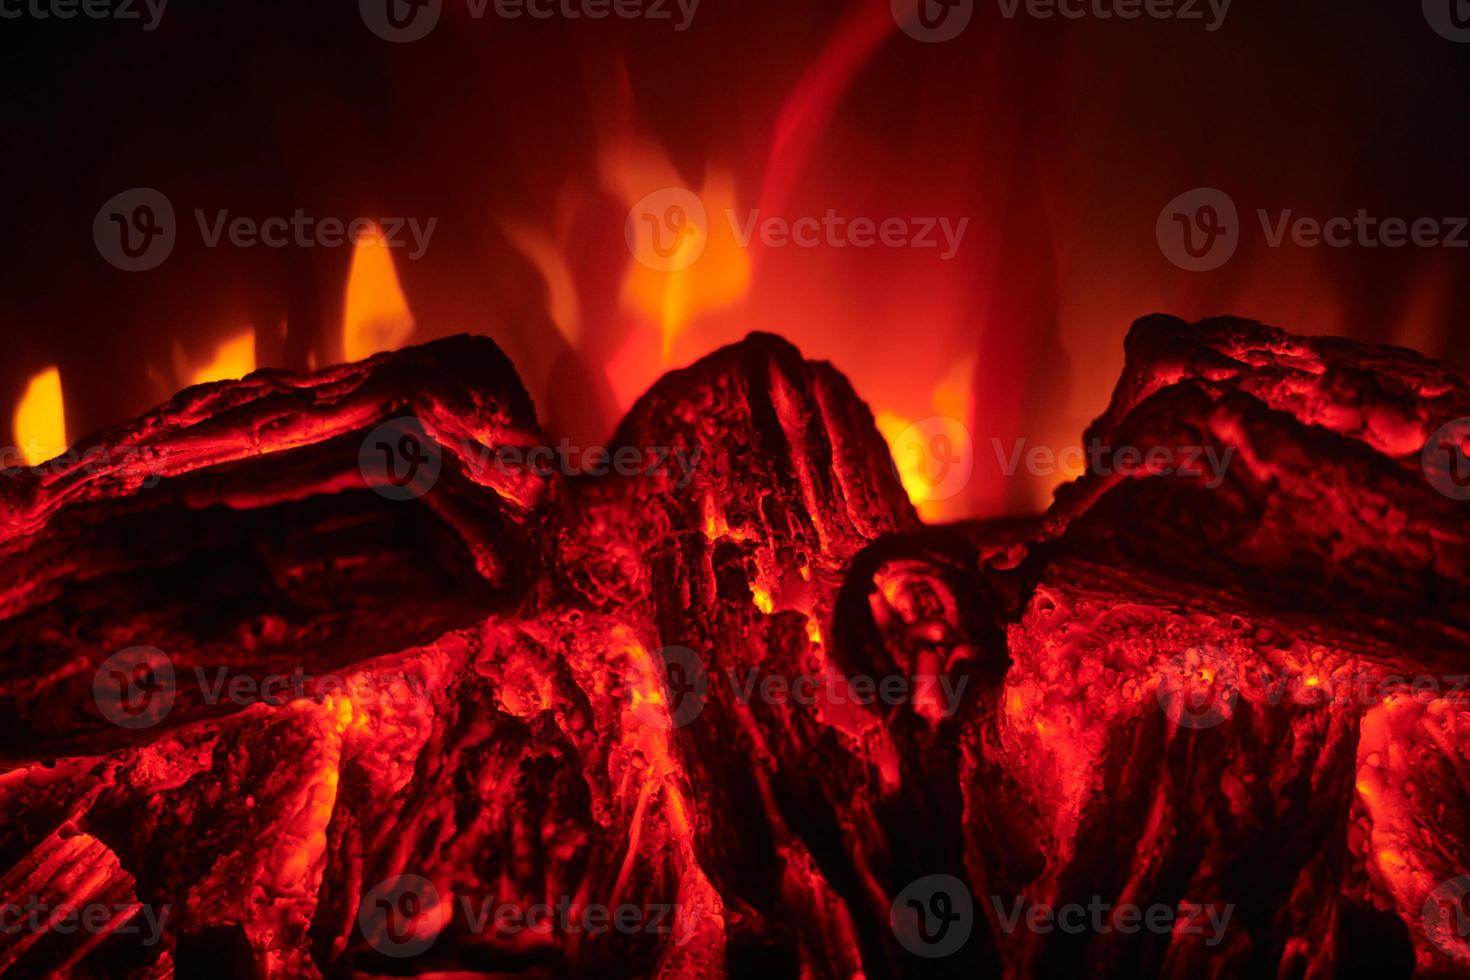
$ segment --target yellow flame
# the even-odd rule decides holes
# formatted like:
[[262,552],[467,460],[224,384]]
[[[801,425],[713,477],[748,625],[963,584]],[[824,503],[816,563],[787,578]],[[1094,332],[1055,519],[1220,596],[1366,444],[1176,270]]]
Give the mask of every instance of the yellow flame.
[[68,444],[66,430],[63,394],[59,369],[53,366],[31,377],[18,403],[13,416],[12,427],[16,445],[27,465],[37,465],[64,452]]
[[910,500],[917,506],[923,501],[928,489],[922,470],[922,461],[913,455],[899,451],[899,442],[905,431],[914,423],[909,419],[891,411],[879,411],[875,418],[877,428],[888,444],[898,469],[901,483]]
[[233,335],[216,346],[212,360],[192,370],[188,384],[200,384],[215,381],[241,378],[255,370],[255,332],[253,328]]
[[738,242],[726,216],[737,211],[733,180],[723,175],[714,175],[700,192],[707,214],[706,227],[686,236],[680,241],[673,261],[675,266],[683,265],[683,257],[703,251],[689,267],[663,273],[635,261],[630,266],[623,288],[623,300],[634,309],[658,321],[661,334],[661,358],[664,365],[672,363],[674,342],[688,323],[700,314],[732,305],[745,295],[750,282],[751,266],[749,254]]
[[[734,177],[725,171],[711,170],[702,187],[688,189],[699,198],[706,216],[703,223],[691,223],[676,245],[677,250],[666,262],[672,269],[664,271],[658,262],[647,261],[649,256],[634,256],[622,285],[622,304],[640,316],[656,322],[660,330],[660,355],[663,366],[672,363],[675,339],[696,316],[732,305],[744,296],[750,283],[751,263],[747,249],[741,245],[729,216],[738,213]],[[603,185],[630,208],[653,192],[684,187],[684,181],[665,153],[653,145],[636,141],[612,146],[602,156]]]
[[[922,518],[932,522],[955,516],[962,505],[961,500],[952,494],[943,494],[925,471],[925,453],[916,451],[914,445],[904,445],[913,434],[906,434],[915,421],[897,412],[882,410],[877,413],[874,422],[890,448],[904,490]],[[929,429],[940,427],[957,447],[971,442],[964,421],[973,417],[973,376],[976,360],[972,357],[956,362],[931,392],[930,407],[933,413],[927,423]]]
[[413,334],[414,322],[396,272],[390,250],[380,229],[374,224],[355,244],[347,281],[342,334],[344,361],[357,361],[377,353],[395,349],[406,343]]
[[[945,519],[955,510],[958,500],[943,484],[936,484],[927,468],[927,449],[915,439],[917,434],[909,429],[915,422],[894,412],[880,411],[875,418],[877,428],[888,444],[903,488],[921,517],[929,523]],[[961,422],[949,416],[935,416],[928,425],[940,427],[955,446],[968,444],[968,436]]]

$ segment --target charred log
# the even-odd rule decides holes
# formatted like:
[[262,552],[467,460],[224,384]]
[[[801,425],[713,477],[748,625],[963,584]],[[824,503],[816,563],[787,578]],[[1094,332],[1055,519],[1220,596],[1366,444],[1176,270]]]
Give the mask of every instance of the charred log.
[[[1462,694],[1408,689],[1399,680],[1466,671],[1468,513],[1424,475],[1442,425],[1470,414],[1470,386],[1412,352],[1292,336],[1245,321],[1147,319],[1134,326],[1123,381],[1087,439],[1140,452],[1213,449],[1221,470],[1091,467],[1041,522],[921,527],[864,405],[838,372],[761,333],[662,379],[632,408],[605,454],[629,465],[603,477],[564,474],[511,365],[490,341],[455,338],[303,378],[271,372],[187,391],[146,417],[88,442],[74,466],[0,486],[0,696],[4,702],[0,888],[6,900],[115,906],[117,922],[79,942],[44,928],[5,948],[3,966],[20,974],[187,976],[207,965],[242,976],[446,973],[610,976],[1345,976],[1369,963],[1450,975],[1470,962],[1451,910],[1470,845]],[[1017,916],[1036,906],[1164,907],[1182,918],[1169,930],[1028,930]],[[631,907],[642,917],[625,929],[526,913]],[[145,913],[166,909],[153,943],[142,941]],[[888,699],[870,689],[892,679],[905,685]],[[943,880],[944,902],[913,888]]]

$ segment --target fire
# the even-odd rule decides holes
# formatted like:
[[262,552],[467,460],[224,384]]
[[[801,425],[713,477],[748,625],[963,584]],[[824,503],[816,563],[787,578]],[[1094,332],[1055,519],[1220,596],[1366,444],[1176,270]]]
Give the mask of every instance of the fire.
[[501,227],[507,238],[534,266],[540,274],[548,289],[548,314],[566,341],[575,346],[581,338],[582,330],[580,306],[576,281],[563,250],[549,233],[522,222],[503,219]]
[[658,323],[660,330],[660,364],[670,365],[675,341],[689,321],[703,313],[732,305],[744,296],[750,281],[750,259],[726,217],[737,210],[732,177],[720,173],[711,178],[697,195],[705,213],[692,215],[654,195],[641,213],[634,213],[629,220],[644,222],[636,239],[637,252],[623,283],[623,302],[636,313]]
[[912,427],[913,421],[892,411],[881,411],[876,415],[875,423],[888,444],[898,470],[900,481],[911,502],[921,510],[927,499],[928,486],[924,475],[921,455],[903,452],[904,433]]
[[931,407],[934,414],[918,422],[894,411],[878,411],[874,422],[890,447],[902,486],[922,518],[932,522],[961,516],[965,510],[963,495],[974,465],[975,448],[967,420],[973,418],[972,380],[975,362],[973,358],[958,362],[941,380],[931,394]]
[[357,361],[383,351],[394,350],[410,341],[415,325],[382,231],[375,224],[355,244],[347,281],[342,333],[343,360]]
[[52,366],[38,373],[30,378],[14,412],[12,426],[16,446],[27,465],[37,465],[60,454],[68,446],[62,386],[59,368]]
[[[689,189],[668,158],[659,150],[631,140],[615,146],[603,155],[603,186],[629,208],[625,232],[632,256],[621,286],[621,305],[641,324],[657,327],[656,362],[648,335],[630,337],[629,347],[610,373],[615,388],[637,394],[674,360],[675,343],[691,322],[702,316],[732,306],[745,297],[751,280],[751,260],[729,216],[739,213],[733,175],[713,168],[698,191]],[[636,379],[622,376],[630,358],[643,368]]]
[[[1208,849],[1221,867],[1259,850],[1259,821],[1211,821],[1209,814],[1274,807],[1285,827],[1346,826],[1323,853],[1297,847],[1289,873],[1190,884],[1188,892],[1301,910],[1301,941],[1339,950],[1331,915],[1355,895],[1402,920],[1395,945],[1435,976],[1445,928],[1422,912],[1463,869],[1463,779],[1463,710],[1453,691],[1426,703],[1402,687],[1414,660],[1358,656],[1389,641],[1345,622],[1302,640],[1281,635],[1316,612],[1273,611],[1229,580],[1170,575],[1200,525],[1127,482],[1097,511],[1058,506],[1064,530],[916,527],[903,504],[859,394],[821,367],[794,363],[784,342],[764,335],[671,376],[617,428],[625,445],[671,444],[710,451],[716,462],[684,487],[652,480],[567,481],[525,503],[473,479],[433,500],[491,516],[498,530],[456,522],[427,539],[418,523],[366,523],[339,479],[310,463],[413,400],[443,406],[442,428],[497,446],[537,445],[543,434],[513,369],[455,374],[495,351],[484,338],[451,338],[396,358],[175,400],[97,441],[102,460],[181,450],[164,472],[186,491],[159,491],[115,468],[33,483],[7,528],[0,625],[23,641],[10,660],[35,659],[28,625],[61,594],[103,612],[42,640],[40,666],[9,684],[22,767],[0,775],[0,796],[28,834],[11,892],[28,895],[29,876],[69,906],[145,898],[192,910],[190,922],[234,922],[236,955],[260,976],[339,972],[391,955],[382,896],[397,893],[393,931],[455,934],[420,962],[430,969],[483,965],[482,951],[517,942],[451,914],[465,896],[511,904],[678,902],[672,939],[594,953],[554,928],[525,950],[571,971],[743,976],[727,949],[732,929],[774,921],[768,941],[822,975],[909,975],[903,962],[854,938],[881,933],[917,874],[982,869],[964,889],[1020,886],[1034,902],[1067,895],[1078,880],[1114,895],[1177,904],[1179,885],[1158,867]],[[1322,528],[1319,566],[1266,564],[1261,580],[1289,571],[1335,584],[1341,534],[1365,540],[1354,501],[1325,504],[1301,493],[1337,455],[1313,459],[1321,408],[1402,404],[1391,384],[1301,369],[1329,345],[1236,324],[1151,324],[1130,337],[1129,387],[1163,369],[1220,374],[1192,343],[1262,354],[1235,390],[1260,392],[1252,419],[1279,426],[1241,451],[1294,439],[1306,452],[1265,452],[1287,496],[1352,520]],[[247,685],[248,711],[215,710],[189,689],[172,728],[108,734],[136,715],[130,677],[172,691],[105,646],[152,634],[181,649],[180,668],[271,669],[296,653],[342,669],[290,698],[272,682]],[[159,564],[156,547],[127,563],[88,541],[123,542],[175,520],[180,496],[202,514],[197,531],[165,554],[172,568],[210,563],[213,593],[255,598],[260,580],[289,583],[294,606],[236,601],[210,633],[248,642],[199,644],[195,593],[168,588],[152,609],[133,582]],[[931,423],[967,413],[965,369],[925,398],[940,416],[885,419],[897,455],[934,497],[961,430]],[[1380,704],[1235,702],[1232,678],[1287,668],[1309,686],[1329,687],[1360,659],[1378,674]],[[1073,952],[981,924],[964,976],[1028,975]],[[1208,400],[1169,401],[1169,388],[1099,433],[1135,432],[1164,405],[1182,431],[1220,431]],[[391,593],[421,620],[358,646],[382,619],[337,599]],[[740,904],[738,866],[774,858],[786,877],[762,909]],[[1405,351],[1401,362],[1422,380],[1419,407],[1470,388]],[[185,925],[163,934],[153,973],[200,955]],[[1030,550],[1023,597],[977,562]],[[1225,957],[1275,942],[1273,922],[1238,921]],[[786,433],[810,404],[831,438],[767,438],[771,414]],[[1351,450],[1376,473],[1387,492],[1403,487],[1397,455]],[[254,549],[258,562],[218,561],[223,542],[246,550],[267,526],[291,546]],[[1220,534],[1214,560],[1246,581],[1260,548],[1239,552]],[[71,960],[86,967],[140,962],[93,941]],[[69,820],[109,834],[96,842],[53,829],[61,797],[72,800]],[[113,868],[114,846],[160,885],[80,871]],[[1260,517],[1229,500],[1204,520],[1257,529]],[[455,590],[474,566],[497,574],[493,592]],[[1432,491],[1413,486],[1389,502],[1411,516]],[[38,521],[76,502],[87,509],[84,541],[71,518]],[[436,886],[429,894],[367,886],[407,877]],[[55,758],[63,723],[89,754]],[[843,494],[814,492],[812,474],[830,466]],[[124,826],[114,815],[157,810],[176,817]],[[830,879],[812,854],[826,851],[847,871]],[[547,556],[547,563],[505,563],[511,548]],[[722,831],[752,825],[757,852]],[[39,590],[31,571],[68,556]],[[274,501],[310,502],[260,513],[263,487]],[[1177,827],[1203,827],[1176,856]],[[1118,840],[1101,866],[1090,841]],[[468,813],[447,839],[444,814]],[[1456,564],[1430,584],[1454,588]],[[1428,531],[1460,541],[1451,520]],[[1417,595],[1389,613],[1429,608]],[[322,653],[280,643],[301,635]],[[120,761],[99,769],[98,746]],[[379,563],[383,530],[396,544]]]
[[186,383],[194,385],[223,380],[238,379],[252,372],[256,365],[255,342],[256,338],[254,329],[247,329],[229,337],[216,346],[212,359],[192,371]]

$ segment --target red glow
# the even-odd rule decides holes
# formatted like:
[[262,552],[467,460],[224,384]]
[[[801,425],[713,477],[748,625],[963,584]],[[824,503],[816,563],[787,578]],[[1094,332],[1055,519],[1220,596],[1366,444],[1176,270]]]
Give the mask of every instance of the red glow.
[[[191,971],[212,957],[271,976],[380,971],[399,961],[429,971],[542,968],[675,977],[737,975],[763,955],[825,975],[928,975],[894,909],[915,883],[945,874],[969,890],[978,906],[948,964],[969,975],[1031,976],[1087,962],[1192,961],[1233,976],[1263,957],[1284,973],[1313,973],[1362,951],[1344,916],[1429,972],[1470,956],[1436,908],[1465,867],[1463,695],[1446,690],[1419,697],[1394,680],[1453,666],[1468,614],[1403,586],[1410,569],[1452,591],[1464,582],[1465,520],[1415,471],[1419,435],[1444,412],[1470,412],[1470,384],[1406,351],[1292,337],[1250,322],[1150,319],[1135,325],[1123,378],[1092,431],[1158,449],[1198,437],[1240,459],[1210,488],[1203,473],[1083,474],[1040,525],[931,528],[918,523],[868,411],[841,374],[762,334],[660,379],[627,413],[616,446],[674,448],[699,460],[686,472],[571,479],[483,452],[545,444],[515,370],[490,342],[462,337],[299,378],[267,372],[194,390],[99,441],[102,463],[6,485],[3,592],[9,768],[0,774],[0,802],[17,818],[0,839],[16,858],[0,882],[7,898],[109,904],[116,920],[81,946],[43,928],[3,953],[17,969]],[[1089,896],[1140,906],[1231,912],[1212,942],[1185,917],[1163,932],[1104,931],[1087,939],[1005,927],[993,910],[1014,901],[1060,906]],[[561,902],[670,910],[666,931],[584,931],[551,920],[513,931],[475,909],[527,910]],[[168,661],[167,710],[140,726],[107,691],[109,663],[145,643],[152,686]],[[440,467],[431,486],[398,499],[378,450],[400,446],[400,416],[413,414]],[[193,676],[255,681],[296,665],[305,675],[285,696],[217,700]],[[166,907],[157,945],[137,945],[120,927]],[[863,683],[880,678],[912,682],[898,701],[860,700]],[[108,609],[58,630],[60,608]],[[1373,375],[1370,388],[1344,381],[1347,363]],[[1229,529],[1207,543],[1183,528]]]

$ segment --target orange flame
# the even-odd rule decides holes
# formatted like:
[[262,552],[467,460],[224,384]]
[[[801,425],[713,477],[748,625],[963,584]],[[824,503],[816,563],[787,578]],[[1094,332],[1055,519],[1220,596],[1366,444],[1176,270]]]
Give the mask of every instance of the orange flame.
[[346,361],[355,361],[403,346],[411,338],[415,325],[399,280],[390,251],[380,228],[374,225],[355,244],[347,281],[342,333],[343,357]]
[[[746,295],[751,275],[751,261],[729,218],[737,209],[734,178],[724,171],[712,170],[698,192],[689,189],[664,153],[645,144],[629,142],[612,147],[603,157],[603,185],[629,208],[629,246],[634,255],[623,281],[621,296],[624,307],[643,322],[658,326],[658,364],[649,367],[661,369],[673,364],[675,342],[687,326],[699,316],[733,305]],[[611,380],[620,390],[627,379],[615,376]],[[631,386],[638,388],[653,377],[636,379]]]
[[934,413],[919,426],[912,420],[892,411],[880,410],[875,416],[875,424],[889,445],[903,487],[921,517],[930,522],[959,518],[968,512],[964,495],[966,481],[952,479],[944,469],[936,469],[929,441],[936,437],[944,437],[952,453],[971,459],[971,473],[976,450],[967,423],[973,416],[972,383],[975,358],[957,362],[932,390],[931,403]]
[[14,412],[12,426],[16,446],[27,465],[37,465],[64,452],[68,444],[66,429],[63,394],[59,369],[53,365],[30,378]]
[[187,383],[191,385],[223,380],[238,379],[252,372],[256,366],[255,332],[252,327],[231,336],[217,345],[211,360],[193,369]]
[[705,211],[701,221],[688,219],[667,261],[672,268],[664,272],[646,251],[653,246],[647,241],[638,241],[638,253],[624,280],[622,296],[626,306],[659,324],[661,333],[660,358],[665,367],[671,363],[674,342],[688,322],[702,313],[732,305],[744,296],[750,281],[750,257],[738,241],[727,216],[737,211],[732,178],[715,174],[697,195]]

